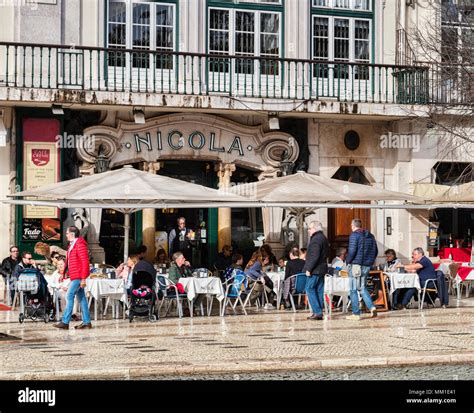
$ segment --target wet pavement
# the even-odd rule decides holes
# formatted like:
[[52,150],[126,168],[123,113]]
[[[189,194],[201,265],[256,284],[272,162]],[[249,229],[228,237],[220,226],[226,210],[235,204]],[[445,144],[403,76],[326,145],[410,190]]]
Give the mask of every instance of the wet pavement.
[[123,379],[146,378],[203,377],[210,374],[219,377],[250,374],[249,378],[294,378],[309,379],[326,378],[343,379],[348,375],[352,378],[362,378],[365,369],[371,368],[371,378],[379,374],[387,378],[409,375],[407,371],[395,367],[402,365],[412,368],[414,376],[428,377],[431,370],[416,370],[418,365],[436,365],[447,376],[473,377],[470,363],[474,363],[474,297],[462,300],[460,307],[426,309],[422,311],[415,309],[382,313],[373,320],[366,315],[359,321],[345,320],[346,314],[334,312],[332,318],[321,321],[307,320],[308,311],[291,312],[270,310],[254,310],[248,315],[236,315],[186,318],[168,317],[155,322],[107,319],[93,322],[93,330],[73,330],[59,330],[44,322],[27,320],[23,325],[18,322],[18,311],[0,311],[0,379],[69,379],[106,378]]

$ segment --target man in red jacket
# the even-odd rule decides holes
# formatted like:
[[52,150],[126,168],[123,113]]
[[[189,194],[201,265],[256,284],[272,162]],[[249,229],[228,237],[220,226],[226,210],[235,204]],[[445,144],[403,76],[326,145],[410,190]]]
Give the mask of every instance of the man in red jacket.
[[65,274],[67,273],[71,281],[67,293],[67,303],[66,308],[63,314],[62,321],[53,326],[61,329],[68,329],[72,314],[75,296],[77,295],[82,311],[82,318],[83,322],[74,328],[79,329],[92,328],[87,300],[85,294],[84,289],[86,285],[86,280],[90,273],[89,266],[89,259],[87,243],[82,237],[79,237],[80,231],[76,226],[67,227],[66,234],[69,245],[66,258],[65,269]]

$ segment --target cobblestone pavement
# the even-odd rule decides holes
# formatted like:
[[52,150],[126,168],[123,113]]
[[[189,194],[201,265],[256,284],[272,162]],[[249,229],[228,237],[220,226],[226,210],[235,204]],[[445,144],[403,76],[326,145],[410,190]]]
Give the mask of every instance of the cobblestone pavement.
[[[43,322],[25,321],[24,325],[18,323],[18,312],[0,312],[0,379],[116,378],[123,379],[160,376],[258,373],[271,378],[275,371],[300,373],[305,375],[320,374],[334,368],[354,368],[385,367],[384,374],[398,374],[395,366],[468,364],[474,362],[474,298],[463,299],[460,307],[424,309],[421,313],[418,309],[381,313],[374,320],[366,316],[359,321],[345,320],[345,314],[334,313],[331,319],[320,321],[307,320],[308,312],[255,311],[247,316],[240,315],[185,318],[167,317],[158,322],[117,320],[107,319],[93,322],[93,330],[58,330]],[[339,375],[340,371],[335,370],[332,374]]]
[[474,380],[474,364],[463,365],[453,364],[451,365],[442,365],[398,367],[384,368],[383,367],[338,369],[307,371],[281,371],[260,373],[216,374],[210,374],[170,376],[155,376],[143,378],[153,380],[337,380],[417,380],[432,380],[436,381],[441,380],[451,381],[462,380]]

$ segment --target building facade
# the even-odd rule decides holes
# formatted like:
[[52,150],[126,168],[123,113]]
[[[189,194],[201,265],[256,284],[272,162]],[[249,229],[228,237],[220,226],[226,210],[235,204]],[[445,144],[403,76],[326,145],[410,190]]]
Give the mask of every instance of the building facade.
[[[98,172],[98,158],[109,169],[131,164],[138,168],[213,187],[270,178],[280,173],[282,160],[293,163],[294,169],[411,194],[418,183],[452,183],[461,178],[472,179],[472,118],[466,115],[465,101],[472,103],[472,88],[467,96],[459,91],[461,82],[437,81],[439,72],[433,63],[447,56],[431,56],[420,36],[443,41],[446,30],[459,30],[461,42],[466,16],[473,11],[453,0],[438,2],[394,0],[83,0],[13,1],[0,2],[0,111],[7,139],[0,148],[1,196],[23,189]],[[166,236],[182,214],[197,234],[194,263],[211,266],[219,248],[232,243],[236,249],[250,251],[263,237],[281,252],[285,243],[298,239],[294,223],[286,210],[224,209],[146,210],[133,216],[132,242],[147,245],[151,257],[161,245],[166,249]],[[114,263],[120,258],[122,217],[113,211],[61,211],[51,208],[0,206],[1,252],[5,256],[11,243],[30,249],[38,239],[60,244],[63,226],[75,222],[86,231],[97,260]],[[352,218],[360,217],[376,236],[380,250],[394,248],[401,257],[409,257],[414,246],[426,247],[430,221],[443,221],[451,237],[464,238],[474,219],[472,209],[458,213],[396,210],[320,209],[306,219],[320,219],[327,229],[332,248],[346,244]],[[461,13],[462,20],[441,18],[448,9]]]

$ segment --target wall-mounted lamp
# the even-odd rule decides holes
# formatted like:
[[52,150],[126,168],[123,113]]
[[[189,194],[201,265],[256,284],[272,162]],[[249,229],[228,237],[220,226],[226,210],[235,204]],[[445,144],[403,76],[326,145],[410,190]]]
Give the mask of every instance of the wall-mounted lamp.
[[276,113],[273,113],[269,114],[269,129],[272,130],[279,130],[280,128],[278,114]]
[[386,231],[387,235],[392,235],[392,221],[391,217],[387,217],[386,220]]
[[58,104],[53,104],[51,108],[54,115],[64,115],[64,111],[62,105]]
[[138,124],[145,124],[145,114],[143,109],[141,108],[134,108],[133,110],[134,122]]

